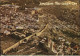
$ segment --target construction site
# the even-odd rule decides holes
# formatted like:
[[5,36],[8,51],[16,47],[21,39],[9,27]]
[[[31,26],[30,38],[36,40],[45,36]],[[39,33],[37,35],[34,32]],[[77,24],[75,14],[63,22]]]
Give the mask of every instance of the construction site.
[[43,0],[45,1],[41,0],[22,0],[24,1],[20,0],[0,0],[0,55],[80,55],[80,13],[79,15],[80,9],[79,10],[80,5],[79,0]]

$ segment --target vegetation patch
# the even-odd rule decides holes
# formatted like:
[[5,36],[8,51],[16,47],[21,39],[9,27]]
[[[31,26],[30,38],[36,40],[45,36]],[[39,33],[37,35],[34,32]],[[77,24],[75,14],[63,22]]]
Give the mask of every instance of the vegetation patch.
[[62,32],[68,36],[74,38],[72,37],[76,38],[74,37],[80,37],[80,35],[73,32],[67,31],[63,31],[62,29]]

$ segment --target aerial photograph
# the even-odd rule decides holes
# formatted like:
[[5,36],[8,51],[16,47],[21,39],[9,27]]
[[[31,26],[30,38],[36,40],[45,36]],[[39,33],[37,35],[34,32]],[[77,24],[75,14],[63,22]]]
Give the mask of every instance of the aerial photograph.
[[76,56],[80,56],[80,7],[80,0],[0,0],[0,55],[4,56],[11,55],[15,55],[19,56],[28,55],[32,56],[33,55],[38,56],[36,55],[45,56],[51,55],[53,56],[57,56],[61,55],[62,56],[69,55]]

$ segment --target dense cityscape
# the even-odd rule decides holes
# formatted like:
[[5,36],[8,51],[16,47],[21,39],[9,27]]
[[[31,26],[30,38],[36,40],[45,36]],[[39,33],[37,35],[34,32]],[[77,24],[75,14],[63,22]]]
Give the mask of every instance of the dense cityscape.
[[[79,7],[80,5],[78,0],[43,0],[45,1],[41,0],[22,0],[24,1],[20,0],[0,0],[0,54],[3,55],[80,55],[80,21],[79,17],[80,17],[79,11],[80,11]],[[49,4],[51,3],[58,3],[54,5],[53,4]]]

